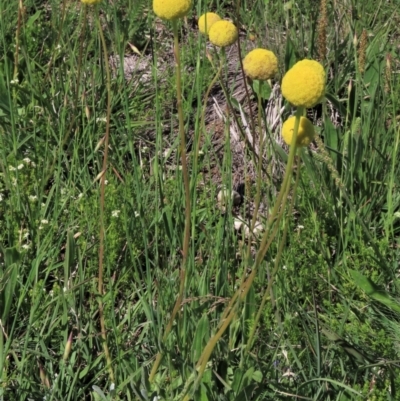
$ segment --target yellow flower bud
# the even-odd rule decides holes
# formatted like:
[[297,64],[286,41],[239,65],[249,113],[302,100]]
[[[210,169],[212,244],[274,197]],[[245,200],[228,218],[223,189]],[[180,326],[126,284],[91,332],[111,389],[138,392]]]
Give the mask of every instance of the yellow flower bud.
[[321,102],[325,93],[325,71],[321,64],[313,60],[302,60],[294,65],[283,77],[281,89],[283,96],[292,104],[297,107],[303,107],[310,108]]
[[274,53],[270,51],[265,49],[258,48],[249,52],[246,56],[243,61],[243,67],[246,75],[252,79],[261,80],[266,80],[270,79],[276,75],[278,68],[278,61]]
[[221,20],[221,19],[218,14],[210,12],[209,12],[200,16],[199,20],[198,21],[198,25],[200,32],[206,35],[208,35],[210,29],[212,25],[216,22]]
[[237,41],[238,37],[238,31],[235,25],[228,21],[222,20],[214,23],[211,27],[209,31],[209,38],[210,42],[216,46],[221,47],[226,47],[231,45]]
[[[296,145],[299,147],[304,147],[309,145],[315,136],[315,132],[314,127],[311,121],[307,118],[302,116],[300,119],[296,141]],[[294,115],[284,122],[282,129],[282,136],[284,140],[287,145],[291,145],[294,129],[296,118]]]
[[192,0],[153,0],[153,9],[155,14],[159,17],[166,20],[174,20],[182,18],[188,14],[191,8],[192,4]]

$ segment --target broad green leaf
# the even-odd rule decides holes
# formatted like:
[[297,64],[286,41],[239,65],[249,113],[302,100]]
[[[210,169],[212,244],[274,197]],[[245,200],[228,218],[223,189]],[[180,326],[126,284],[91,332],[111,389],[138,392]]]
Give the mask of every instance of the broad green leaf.
[[0,268],[0,274],[1,272],[0,281],[0,315],[3,322],[7,321],[8,316],[12,303],[17,282],[18,272],[18,263],[20,259],[20,255],[16,248],[7,248],[2,251],[4,255],[4,268]]
[[264,82],[259,80],[254,80],[252,83],[252,87],[257,96],[262,98],[263,100],[267,100],[270,98],[271,92],[271,87],[268,82]]
[[192,347],[193,359],[195,362],[200,358],[202,351],[204,347],[208,341],[209,337],[209,323],[208,318],[206,314],[204,314],[198,323]]
[[360,288],[369,296],[375,300],[379,302],[393,310],[400,313],[400,303],[393,299],[389,293],[384,290],[380,288],[371,280],[357,271],[349,269],[349,271],[356,285]]

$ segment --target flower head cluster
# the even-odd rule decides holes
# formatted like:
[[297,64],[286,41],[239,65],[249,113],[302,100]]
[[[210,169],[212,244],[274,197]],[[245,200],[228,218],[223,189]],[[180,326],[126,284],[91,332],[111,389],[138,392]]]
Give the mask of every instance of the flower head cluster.
[[82,0],[80,1],[84,4],[90,5],[94,5],[100,3],[101,3],[102,0]]
[[243,65],[244,71],[248,77],[252,79],[261,80],[266,80],[270,79],[277,73],[278,67],[278,62],[277,58],[274,53],[268,50],[260,48],[256,48],[247,54],[243,61]]
[[221,20],[214,23],[211,27],[209,31],[209,38],[210,42],[216,46],[221,47],[226,47],[231,45],[237,41],[238,37],[238,31],[235,25],[227,20]]
[[[314,127],[311,121],[307,118],[302,116],[300,118],[297,136],[296,139],[296,143],[297,147],[304,147],[309,145],[315,136],[315,132]],[[286,144],[291,145],[292,141],[296,117],[292,116],[284,122],[282,129],[282,136]]]
[[303,107],[310,108],[321,102],[325,93],[325,71],[321,64],[313,60],[303,60],[296,63],[283,77],[281,90],[284,97],[292,104],[297,107]]
[[198,25],[199,29],[200,32],[206,35],[208,35],[210,29],[212,25],[216,22],[221,20],[220,16],[217,14],[212,12],[208,12],[202,15],[201,15],[198,21]]
[[155,14],[159,17],[166,20],[174,20],[182,18],[188,14],[191,8],[192,4],[192,0],[153,0],[153,9]]

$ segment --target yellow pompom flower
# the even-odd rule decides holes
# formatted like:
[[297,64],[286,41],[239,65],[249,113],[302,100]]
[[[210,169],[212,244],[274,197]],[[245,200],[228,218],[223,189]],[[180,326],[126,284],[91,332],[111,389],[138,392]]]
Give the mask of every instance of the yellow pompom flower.
[[277,73],[278,69],[278,62],[277,58],[273,52],[265,49],[260,48],[256,48],[247,54],[243,61],[243,66],[245,74],[252,79],[261,80],[267,80],[272,78]]
[[238,35],[238,31],[235,25],[228,21],[222,20],[214,23],[211,27],[209,31],[209,39],[211,43],[219,47],[226,47],[231,45],[237,41]]
[[[315,136],[315,132],[314,127],[311,121],[307,118],[302,116],[300,119],[296,141],[297,147],[305,147],[309,145]],[[284,122],[282,129],[282,136],[286,144],[291,145],[294,129],[296,117],[292,116]]]
[[83,4],[92,5],[96,4],[101,3],[101,0],[81,0],[81,1]]
[[221,20],[220,16],[218,14],[211,12],[204,13],[206,14],[201,15],[198,21],[198,25],[200,32],[206,35],[208,35],[210,29],[212,25],[216,22]]
[[153,0],[153,9],[155,14],[159,17],[166,20],[174,20],[182,18],[188,14],[191,8],[192,4],[192,0]]
[[303,107],[310,108],[321,102],[325,93],[325,70],[319,62],[312,60],[303,60],[296,63],[283,77],[281,89],[283,96],[293,105],[297,107]]

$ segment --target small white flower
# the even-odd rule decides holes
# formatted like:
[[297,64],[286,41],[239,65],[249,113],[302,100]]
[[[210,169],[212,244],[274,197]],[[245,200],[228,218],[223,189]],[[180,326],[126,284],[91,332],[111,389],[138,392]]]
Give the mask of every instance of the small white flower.
[[78,198],[79,199],[81,199],[83,197],[83,193],[79,193]]
[[29,232],[27,231],[23,234],[23,238],[26,239],[29,237]]
[[113,212],[112,210],[111,216],[117,218],[118,218],[121,211],[119,210],[114,210]]
[[0,202],[2,202],[4,198],[3,194],[1,192],[0,194]]
[[23,165],[22,163],[18,165],[17,168],[19,170],[23,169],[24,167],[24,163]]
[[23,247],[22,248],[26,250],[30,249],[31,245],[29,244],[25,244],[21,246]]
[[41,224],[46,225],[50,222],[46,219],[42,219],[41,222]]
[[33,202],[37,201],[38,197],[35,195],[29,195],[29,200]]
[[106,123],[107,121],[106,117],[100,117],[96,118],[96,123],[98,123],[102,122]]
[[108,184],[108,180],[106,180],[104,182],[106,186]]
[[41,203],[41,207],[45,207],[46,206],[45,203]]
[[23,159],[24,162],[28,164],[32,163],[31,162],[30,158],[27,157]]
[[10,165],[9,167],[9,171],[16,171],[16,168]]
[[136,211],[135,210],[134,215],[135,217],[139,217],[140,215],[140,213]]

